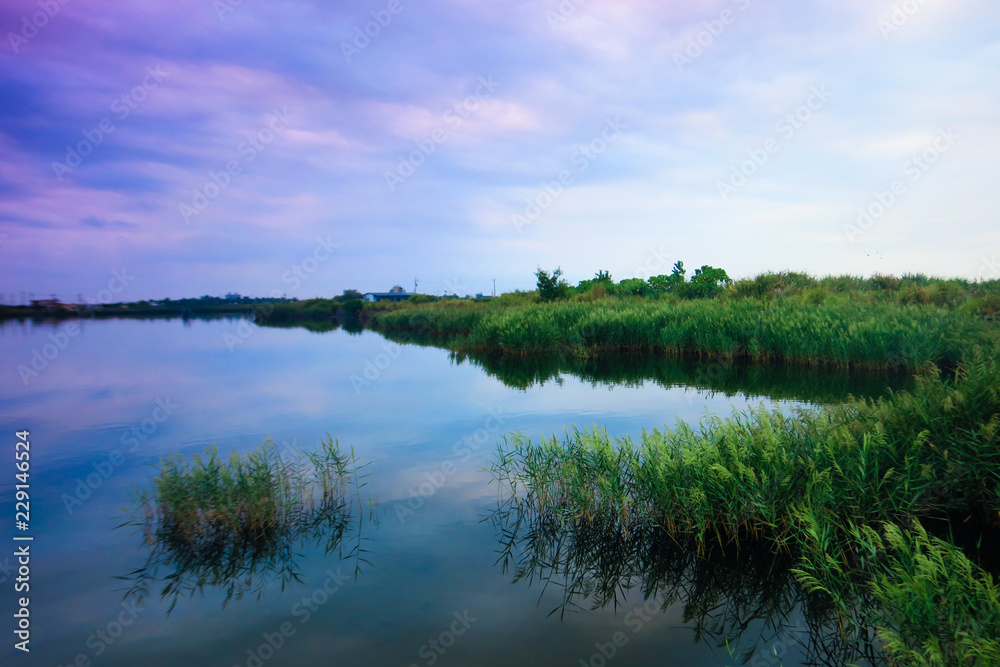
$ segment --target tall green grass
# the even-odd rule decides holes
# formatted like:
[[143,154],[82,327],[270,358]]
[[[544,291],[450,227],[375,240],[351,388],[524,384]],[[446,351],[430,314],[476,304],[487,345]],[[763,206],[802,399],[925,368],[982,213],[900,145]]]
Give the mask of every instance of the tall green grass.
[[509,306],[468,303],[440,303],[373,311],[368,316],[371,323],[380,328],[402,330],[414,328],[453,335],[449,346],[460,351],[485,351],[518,356],[563,351],[582,356],[613,351],[644,351],[676,356],[742,354],[755,361],[778,362],[818,366],[916,369],[926,361],[945,366],[956,364],[963,354],[978,345],[997,345],[996,326],[954,310],[939,307],[882,303],[823,303],[807,306],[788,299],[769,302],[742,300],[660,301],[635,298],[584,302],[563,302]]
[[797,580],[810,593],[826,597],[834,624],[848,637],[875,626],[891,665],[913,665],[913,654],[928,655],[926,665],[1000,665],[1000,605],[992,579],[950,542],[927,536],[916,522],[952,522],[993,533],[1000,530],[1000,372],[996,359],[980,352],[949,377],[927,368],[911,390],[820,411],[738,413],[728,419],[708,418],[698,428],[680,422],[675,428],[645,432],[639,442],[612,439],[602,430],[571,431],[564,437],[533,441],[515,434],[499,452],[493,470],[504,496],[516,505],[575,526],[599,520],[626,527],[645,519],[700,555],[718,546],[739,550],[743,544],[766,544],[770,552],[792,556]]
[[[279,580],[282,590],[289,581],[300,581],[295,562],[295,550],[306,541],[324,542],[327,553],[342,549],[344,538],[351,529],[359,526],[360,518],[352,513],[351,499],[361,487],[353,454],[345,453],[329,436],[314,453],[282,452],[271,440],[243,457],[234,451],[228,459],[221,457],[213,446],[202,456],[164,458],[149,489],[137,490],[125,526],[136,528],[149,552],[145,565],[122,578],[132,583],[127,594],[140,599],[149,594],[152,586],[162,584],[160,596],[171,600],[171,610],[179,598],[211,586],[225,591],[225,602],[254,590],[259,597],[271,582]],[[360,542],[349,552],[360,559]]]

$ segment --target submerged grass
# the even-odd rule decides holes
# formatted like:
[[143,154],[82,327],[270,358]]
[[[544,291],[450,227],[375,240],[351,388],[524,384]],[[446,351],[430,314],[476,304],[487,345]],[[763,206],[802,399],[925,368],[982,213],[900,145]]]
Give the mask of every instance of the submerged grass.
[[[220,457],[214,445],[201,456],[167,458],[161,461],[159,473],[148,490],[137,491],[127,525],[137,529],[150,551],[146,565],[122,578],[133,583],[127,594],[142,599],[156,582],[165,583],[160,596],[171,599],[171,610],[179,598],[209,586],[224,588],[226,602],[253,589],[259,596],[271,580],[280,579],[282,590],[289,581],[299,581],[294,558],[296,546],[308,540],[325,541],[327,553],[341,548],[346,534],[358,521],[352,515],[350,499],[360,488],[354,456],[341,451],[339,444],[327,437],[316,452],[283,454],[271,440],[243,457],[234,451],[228,459]],[[360,543],[351,550],[360,559]]]
[[928,536],[921,523],[953,521],[989,532],[1000,530],[1000,372],[997,360],[981,351],[950,376],[926,367],[911,390],[820,411],[783,412],[758,410],[724,419],[712,418],[695,427],[682,423],[672,429],[644,432],[640,442],[613,440],[602,430],[572,431],[564,437],[535,442],[516,434],[501,449],[492,470],[509,501],[576,527],[595,521],[612,521],[625,529],[649,520],[676,541],[704,555],[717,546],[739,550],[743,544],[764,544],[773,552],[793,557],[795,576],[806,591],[826,598],[837,625],[846,637],[875,626],[889,662],[895,665],[1000,665],[1000,599],[993,579],[949,541]]

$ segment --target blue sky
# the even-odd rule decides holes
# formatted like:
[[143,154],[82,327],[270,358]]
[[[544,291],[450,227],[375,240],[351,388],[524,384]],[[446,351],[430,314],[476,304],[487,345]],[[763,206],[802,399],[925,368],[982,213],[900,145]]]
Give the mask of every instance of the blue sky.
[[16,0],[0,6],[0,293],[78,295],[91,300],[109,288],[121,300],[238,292],[255,295],[330,296],[349,288],[383,290],[397,284],[431,293],[471,293],[533,288],[535,267],[561,268],[574,283],[607,268],[616,279],[669,272],[673,260],[724,267],[734,278],[790,268],[820,275],[922,272],[935,275],[1000,278],[996,147],[1000,145],[1000,6],[968,0],[768,2],[750,0],[658,2],[401,0],[352,3],[162,0],[143,2]]

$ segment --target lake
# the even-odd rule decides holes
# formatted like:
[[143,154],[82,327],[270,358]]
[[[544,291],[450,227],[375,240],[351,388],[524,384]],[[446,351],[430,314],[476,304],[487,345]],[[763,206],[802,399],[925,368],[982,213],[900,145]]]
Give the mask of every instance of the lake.
[[[468,357],[374,332],[261,327],[239,319],[177,320],[82,322],[76,336],[63,324],[8,323],[0,327],[5,372],[0,380],[0,423],[13,452],[16,431],[31,431],[31,654],[24,657],[7,640],[2,650],[4,664],[87,665],[518,665],[736,665],[754,649],[753,665],[805,664],[809,633],[794,600],[779,612],[760,614],[745,599],[748,588],[765,590],[770,584],[754,554],[725,557],[710,565],[675,564],[679,587],[642,592],[642,572],[623,581],[599,582],[621,590],[595,608],[596,592],[563,587],[568,570],[600,577],[603,569],[588,561],[561,562],[525,533],[505,541],[511,517],[498,514],[497,488],[487,469],[502,437],[514,431],[534,437],[597,424],[616,436],[637,437],[649,429],[761,405],[791,409],[881,392],[890,379],[749,368],[725,359],[683,362],[627,357],[582,362],[569,360],[519,361]],[[236,596],[215,585],[160,598],[168,580],[156,581],[142,602],[123,598],[151,549],[133,529],[120,528],[137,492],[150,486],[161,457],[201,453],[213,442],[222,454],[250,452],[269,438],[284,452],[313,450],[328,433],[363,464],[343,539],[332,553],[309,539],[294,547],[298,579],[283,586],[265,576],[235,583]],[[0,552],[4,610],[14,609],[14,545]],[[14,458],[9,455],[0,482],[5,498],[13,498]]]

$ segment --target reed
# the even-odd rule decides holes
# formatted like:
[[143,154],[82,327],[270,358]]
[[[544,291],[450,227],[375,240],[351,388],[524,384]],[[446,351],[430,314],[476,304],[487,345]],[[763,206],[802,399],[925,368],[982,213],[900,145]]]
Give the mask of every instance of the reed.
[[751,300],[655,300],[632,298],[585,302],[568,301],[510,306],[464,302],[427,304],[368,311],[368,323],[387,330],[414,330],[450,335],[449,348],[464,352],[480,351],[521,356],[561,352],[583,357],[614,351],[639,351],[679,357],[741,354],[756,362],[770,362],[839,368],[902,369],[915,370],[928,361],[949,368],[975,346],[998,346],[995,325],[962,312],[934,306],[887,303],[827,302],[807,306],[790,299],[767,302]]
[[121,525],[136,528],[149,552],[145,565],[122,578],[132,583],[127,595],[142,599],[158,581],[164,584],[160,597],[171,598],[170,610],[180,597],[209,586],[225,589],[225,603],[252,590],[260,596],[270,582],[278,578],[283,589],[288,582],[299,579],[294,558],[296,546],[311,540],[324,541],[327,553],[341,548],[346,533],[357,523],[351,512],[350,498],[359,488],[356,460],[328,436],[314,453],[282,452],[271,440],[243,457],[234,451],[228,459],[220,457],[214,445],[201,456],[164,458],[150,488],[136,491],[127,521]]
[[534,442],[516,433],[502,445],[492,469],[505,498],[541,513],[554,512],[562,523],[612,519],[624,527],[645,519],[702,555],[719,545],[739,549],[742,543],[766,544],[772,552],[794,558],[797,579],[809,592],[827,597],[838,627],[851,634],[866,626],[877,627],[890,664],[910,665],[914,653],[934,656],[927,665],[995,664],[1000,645],[1000,604],[992,578],[950,541],[928,537],[918,523],[953,522],[996,534],[1000,526],[1000,367],[992,356],[980,350],[951,375],[927,367],[910,390],[821,410],[754,411],[644,433],[640,441],[612,440],[604,430],[573,430],[562,437]]

